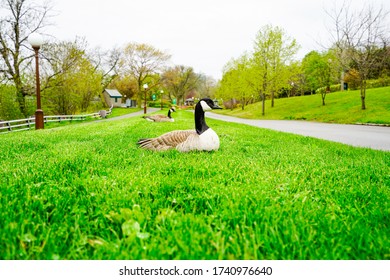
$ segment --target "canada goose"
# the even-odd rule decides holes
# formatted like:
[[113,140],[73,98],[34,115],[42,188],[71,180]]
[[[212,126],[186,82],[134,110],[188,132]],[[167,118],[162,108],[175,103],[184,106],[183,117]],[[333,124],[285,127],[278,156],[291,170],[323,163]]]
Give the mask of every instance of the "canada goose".
[[195,107],[195,130],[178,130],[169,132],[155,138],[140,139],[137,144],[142,148],[155,151],[162,151],[174,148],[181,152],[188,152],[193,150],[206,151],[218,150],[220,144],[218,135],[210,128],[207,125],[205,121],[205,111],[209,111],[215,109],[223,109],[217,105],[209,98],[204,98],[199,101]]
[[143,116],[146,120],[156,122],[174,122],[174,120],[171,116],[171,113],[176,111],[175,110],[173,107],[169,109],[168,112],[167,117],[166,115],[156,114],[158,115]]

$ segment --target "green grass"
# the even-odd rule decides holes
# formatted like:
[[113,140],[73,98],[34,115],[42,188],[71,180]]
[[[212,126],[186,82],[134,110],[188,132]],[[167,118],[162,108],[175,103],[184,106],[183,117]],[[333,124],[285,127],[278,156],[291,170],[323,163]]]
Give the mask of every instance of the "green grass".
[[106,117],[110,118],[118,116],[120,116],[132,113],[137,112],[143,109],[137,108],[113,108],[111,114]]
[[[58,127],[73,125],[78,124],[81,122],[85,123],[86,122],[91,122],[102,119],[100,117],[98,118],[88,117],[84,120],[77,120],[67,121],[69,120],[58,122],[51,122],[45,123],[44,127],[50,129]],[[142,109],[136,108],[113,108],[111,114],[107,115],[107,119],[128,114],[129,114],[140,111]]]
[[190,112],[178,111],[174,123],[150,123],[139,117],[110,122],[86,123],[53,129],[5,134],[0,137],[0,259],[269,259],[390,259],[390,166],[390,153],[348,146],[321,140],[209,119],[208,123],[220,135],[221,147],[218,152],[182,154],[176,151],[152,152],[139,149],[135,143],[139,138],[154,136],[175,129],[193,128],[193,116]]
[[289,98],[275,99],[275,105],[272,109],[270,100],[266,100],[265,116],[262,116],[261,102],[247,106],[244,111],[240,108],[229,110],[218,111],[218,113],[230,115],[238,117],[254,119],[265,119],[282,120],[289,119],[336,123],[361,123],[390,124],[390,87],[384,87],[382,88],[368,89],[366,95],[366,110],[361,109],[360,91],[352,91],[338,92],[327,94],[325,101],[326,105],[322,107],[322,100],[320,94],[308,96],[302,96]]

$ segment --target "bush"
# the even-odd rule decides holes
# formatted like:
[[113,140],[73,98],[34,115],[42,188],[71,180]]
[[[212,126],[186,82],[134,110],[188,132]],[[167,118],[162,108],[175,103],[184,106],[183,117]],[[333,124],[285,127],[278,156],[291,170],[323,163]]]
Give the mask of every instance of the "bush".
[[[161,101],[150,101],[152,102],[148,102],[148,107],[161,108]],[[171,103],[172,102],[167,101],[163,101],[163,108],[169,108],[173,106]]]
[[367,83],[367,88],[376,88],[381,87],[390,86],[390,77],[386,76],[373,80],[368,80]]
[[0,85],[0,119],[7,120],[19,119],[24,118],[24,117],[20,111],[18,103],[16,99],[16,92],[15,88],[10,86],[4,85]]
[[[330,91],[331,92],[335,92],[340,91],[341,85],[339,84],[335,84],[337,85],[332,85],[329,87]],[[325,93],[327,89],[327,87],[320,87],[322,88],[318,88],[315,92],[315,93],[320,94]]]

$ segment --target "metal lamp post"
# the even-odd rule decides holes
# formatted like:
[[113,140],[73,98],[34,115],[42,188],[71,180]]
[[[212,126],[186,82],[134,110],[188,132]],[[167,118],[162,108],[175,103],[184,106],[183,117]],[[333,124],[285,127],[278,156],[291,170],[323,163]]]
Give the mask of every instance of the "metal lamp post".
[[160,91],[161,95],[161,111],[163,108],[163,95],[164,91],[162,90]]
[[28,39],[28,41],[34,50],[35,51],[36,73],[36,90],[37,108],[35,114],[35,128],[38,129],[43,129],[44,127],[44,117],[43,112],[41,108],[40,87],[39,65],[39,50],[41,46],[43,43],[43,38],[38,34],[31,34]]
[[146,93],[148,88],[148,84],[145,83],[143,86],[144,90],[144,114],[146,114],[147,108],[146,97]]

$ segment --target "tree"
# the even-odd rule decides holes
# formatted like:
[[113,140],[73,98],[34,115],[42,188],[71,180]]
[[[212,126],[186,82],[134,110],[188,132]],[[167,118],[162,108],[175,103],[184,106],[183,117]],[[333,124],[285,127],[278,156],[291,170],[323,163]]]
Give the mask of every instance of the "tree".
[[[225,67],[224,80],[223,78],[222,82],[226,87],[229,95],[230,91],[231,99],[236,98],[240,100],[241,108],[243,111],[246,105],[253,100],[253,96],[254,92],[252,88],[252,82],[251,80],[253,77],[250,72],[251,70],[250,59],[249,55],[246,53],[237,59],[232,59]],[[230,102],[233,103],[233,100]]]
[[91,62],[94,66],[96,70],[102,73],[101,85],[103,89],[107,88],[110,84],[119,74],[119,62],[121,54],[119,48],[114,48],[110,50],[106,51],[99,48],[95,48],[89,56],[91,60]]
[[92,60],[86,52],[86,41],[77,39],[73,42],[62,42],[46,45],[45,55],[45,59],[42,64],[42,85],[43,83],[42,96],[46,100],[46,105],[50,111],[56,114],[73,114],[78,111],[85,112],[87,111],[92,101],[95,97],[99,96],[102,91],[103,72],[94,65]]
[[[234,70],[231,69],[226,66],[225,67],[224,72],[221,80],[219,81],[218,86],[216,92],[216,96],[224,100],[224,106],[228,109],[234,110],[235,100],[235,93],[234,86],[235,88],[234,74]],[[230,101],[225,101],[228,100]]]
[[252,63],[254,68],[255,69],[251,72],[257,76],[258,81],[261,81],[261,86],[255,83],[254,86],[259,92],[262,102],[262,114],[265,115],[265,101],[266,95],[271,95],[271,105],[273,108],[275,94],[286,85],[289,79],[289,73],[286,66],[292,63],[293,59],[299,48],[299,47],[295,40],[286,35],[283,29],[269,25],[268,25],[259,30],[256,36],[254,47],[254,51]]
[[320,53],[317,51],[312,51],[305,56],[302,61],[302,64],[304,71],[305,78],[308,89],[311,92],[315,91],[320,88],[326,88],[320,91],[322,99],[322,105],[325,105],[325,101],[326,95],[329,91],[331,85],[335,82],[335,78],[338,69],[337,60],[332,51],[329,51],[325,53]]
[[168,91],[170,98],[175,97],[178,101],[180,103],[184,104],[186,98],[189,93],[197,88],[200,77],[199,75],[195,73],[192,67],[188,67],[181,65],[177,65],[166,69],[163,73],[161,77],[162,82],[164,86]]
[[389,42],[389,33],[386,20],[389,13],[381,7],[377,9],[370,5],[362,8],[360,11],[355,12],[344,3],[340,9],[328,13],[333,22],[334,30],[329,30],[332,36],[333,44],[337,51],[338,58],[344,69],[355,68],[359,75],[361,106],[362,110],[366,109],[365,98],[366,100],[366,82],[371,72],[380,64],[384,63],[384,58],[378,62],[378,53],[382,49],[386,49]]
[[4,11],[0,20],[0,75],[6,80],[12,83],[16,87],[17,101],[21,111],[26,117],[28,113],[26,109],[25,97],[31,93],[25,87],[25,82],[23,78],[23,73],[28,61],[32,58],[33,52],[29,49],[27,41],[29,35],[35,32],[39,32],[48,25],[49,14],[51,7],[47,4],[40,6],[30,2],[29,0],[1,0],[0,9]]
[[130,99],[136,97],[139,89],[137,80],[131,75],[126,75],[128,76],[118,76],[107,86],[110,88],[115,88],[124,96],[125,96]]
[[[121,69],[120,76],[132,76],[137,82],[138,87],[137,92],[137,99],[138,107],[141,107],[143,95],[142,96],[143,90],[142,86],[149,78],[162,70],[166,62],[170,59],[170,55],[167,54],[157,49],[152,46],[146,44],[130,43],[124,47],[122,55],[119,61],[119,65]],[[148,89],[151,89],[150,85]]]
[[197,90],[198,92],[198,97],[201,98],[207,97],[212,98],[214,98],[216,86],[216,81],[213,77],[204,75],[203,74],[199,74],[199,78]]

